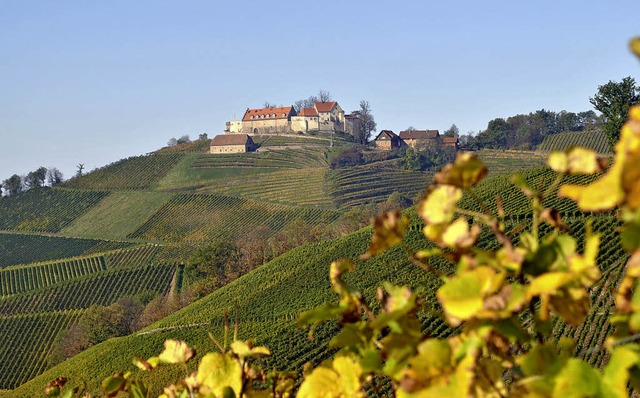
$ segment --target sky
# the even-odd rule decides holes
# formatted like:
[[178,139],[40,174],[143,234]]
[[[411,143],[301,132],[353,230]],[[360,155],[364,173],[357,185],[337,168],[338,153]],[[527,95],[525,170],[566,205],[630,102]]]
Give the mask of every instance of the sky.
[[259,108],[267,101],[288,106],[321,90],[329,91],[347,113],[358,108],[360,100],[368,100],[379,129],[399,131],[409,127],[445,130],[455,123],[462,133],[483,131],[491,119],[543,109],[578,112],[592,109],[589,99],[600,85],[631,75],[640,83],[640,64],[627,50],[628,39],[640,35],[640,5],[637,0],[581,1],[400,1],[203,1],[130,1],[0,0],[0,180],[41,167],[57,167],[69,178],[82,163],[88,171],[126,157],[144,154],[165,146],[169,138],[207,133],[210,138],[224,130],[225,122],[242,116],[246,108]]

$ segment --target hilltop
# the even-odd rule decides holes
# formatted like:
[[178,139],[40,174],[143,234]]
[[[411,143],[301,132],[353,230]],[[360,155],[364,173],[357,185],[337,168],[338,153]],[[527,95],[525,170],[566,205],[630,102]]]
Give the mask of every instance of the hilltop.
[[[244,336],[257,338],[286,356],[273,356],[278,367],[296,369],[306,360],[317,360],[330,354],[324,350],[330,329],[310,346],[303,345],[305,333],[292,326],[297,313],[332,298],[326,276],[327,264],[339,257],[356,257],[365,250],[370,233],[367,229],[341,236],[364,225],[373,212],[399,203],[389,201],[394,195],[404,197],[405,206],[420,196],[436,170],[410,171],[403,166],[403,160],[381,151],[361,149],[362,161],[350,167],[331,167],[334,159],[354,144],[335,136],[294,134],[254,136],[254,142],[261,147],[257,153],[208,155],[208,140],[162,149],[147,155],[124,159],[55,187],[33,189],[21,194],[1,199],[0,214],[0,335],[7,343],[0,353],[0,389],[14,389],[33,378],[37,379],[15,392],[19,395],[38,390],[49,375],[74,374],[75,365],[92,357],[102,367],[107,360],[101,352],[123,352],[104,371],[127,368],[129,354],[148,355],[156,352],[164,339],[173,336],[191,341],[201,352],[211,349],[206,331],[220,332],[221,309],[239,305]],[[254,237],[275,246],[263,249],[263,258],[270,262],[248,273],[179,312],[145,329],[143,334],[109,340],[35,378],[56,363],[51,360],[60,336],[94,305],[108,306],[126,297],[137,297],[147,304],[154,297],[185,290],[184,266],[198,249],[220,240],[249,244]],[[486,198],[508,189],[509,183],[499,174],[543,165],[543,156],[532,151],[479,151],[479,155],[498,178],[485,186]],[[407,261],[389,264],[390,257],[382,257],[362,265],[362,288],[371,295],[381,280],[388,279],[417,286],[437,286],[437,280],[423,280]],[[441,323],[435,322],[437,333],[450,333]],[[314,241],[319,242],[286,252],[290,248]],[[574,207],[565,211],[580,220]],[[527,216],[518,208],[516,218]],[[419,245],[420,232],[412,238]],[[413,230],[420,231],[417,219]],[[23,355],[14,355],[19,346]]]

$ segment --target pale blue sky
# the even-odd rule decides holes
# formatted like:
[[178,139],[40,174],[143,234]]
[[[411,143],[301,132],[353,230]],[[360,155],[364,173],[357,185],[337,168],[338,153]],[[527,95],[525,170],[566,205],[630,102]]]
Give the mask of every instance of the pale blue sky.
[[370,101],[379,128],[398,131],[409,126],[444,130],[455,122],[462,132],[483,130],[490,119],[541,109],[579,111],[591,109],[588,99],[601,84],[631,75],[640,81],[640,64],[627,52],[627,39],[640,33],[640,4],[635,1],[317,1],[58,1],[0,0],[0,180],[41,167],[57,166],[69,178],[79,162],[89,170],[125,157],[145,153],[164,146],[170,137],[205,132],[212,136],[224,130],[224,122],[268,101],[288,105],[320,90],[328,90],[347,112],[356,109],[361,98]]

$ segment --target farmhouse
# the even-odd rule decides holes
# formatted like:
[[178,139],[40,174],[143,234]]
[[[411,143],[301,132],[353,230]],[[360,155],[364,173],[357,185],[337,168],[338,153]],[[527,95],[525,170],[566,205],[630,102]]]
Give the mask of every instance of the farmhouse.
[[457,137],[443,137],[442,140],[442,144],[444,148],[450,148],[457,149],[459,141]]
[[385,150],[391,150],[395,148],[398,148],[403,145],[402,139],[391,130],[382,130],[374,140],[375,146],[377,148]]
[[231,134],[227,135],[216,135],[211,142],[210,147],[210,154],[231,153],[239,153],[250,152],[255,149],[255,145],[251,137],[245,134]]
[[406,130],[400,132],[399,136],[406,145],[410,146],[415,149],[419,150],[423,150],[429,148],[436,148],[440,141],[440,135],[438,130]]

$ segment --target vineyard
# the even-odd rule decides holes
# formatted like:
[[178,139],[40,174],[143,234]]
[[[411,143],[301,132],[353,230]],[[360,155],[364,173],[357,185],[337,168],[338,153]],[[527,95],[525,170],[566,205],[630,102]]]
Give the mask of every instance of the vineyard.
[[573,146],[580,146],[589,148],[601,154],[611,154],[611,148],[607,137],[603,130],[592,130],[591,131],[577,132],[565,132],[548,136],[544,140],[538,147],[538,150],[547,152],[557,150],[564,150]]
[[91,239],[81,239],[47,236],[0,233],[0,268],[16,264],[25,264],[42,261],[78,256],[100,243],[100,241]]
[[540,167],[545,164],[546,154],[539,153],[532,151],[502,150],[482,149],[476,153],[489,170],[490,176],[495,176],[499,175],[510,174],[518,170]]
[[98,169],[79,177],[75,177],[64,183],[64,187],[100,190],[120,190],[143,189],[149,188],[160,180],[169,170],[175,166],[184,155],[181,153],[170,153],[168,154],[153,154],[127,158]]
[[259,226],[266,227],[274,233],[279,231],[291,222],[300,219],[310,226],[330,223],[338,217],[339,213],[325,210],[294,207],[260,202],[222,195],[180,194],[175,196],[143,225],[128,237],[149,241],[170,242],[187,241],[210,241],[220,238],[239,238],[252,231]]
[[147,245],[128,250],[120,250],[100,256],[87,257],[4,269],[0,275],[0,288],[2,292],[0,299],[0,337],[5,343],[0,351],[0,389],[12,389],[49,368],[47,357],[53,343],[60,332],[65,329],[91,305],[110,305],[122,297],[140,294],[165,294],[170,288],[175,276],[182,268],[172,264],[147,264],[158,250],[155,246]]
[[173,195],[168,193],[140,191],[114,191],[97,205],[76,219],[60,232],[66,235],[88,237],[102,239],[123,239],[139,227]]
[[332,195],[336,204],[343,208],[367,204],[372,202],[377,203],[386,201],[390,194],[396,191],[412,199],[427,187],[433,176],[433,172],[421,172],[399,171],[392,169],[379,168],[368,166],[362,166],[349,169],[340,169],[333,171],[330,178],[334,185]]
[[301,169],[286,170],[263,174],[258,174],[251,178],[249,184],[245,178],[225,179],[223,184],[215,184],[202,188],[196,192],[209,193],[214,193],[258,200],[267,202],[294,205],[328,208],[333,207],[333,203],[329,194],[330,184],[326,179],[327,168],[307,168]]
[[302,148],[298,149],[290,149],[262,150],[258,153],[226,154],[222,154],[210,155],[212,154],[201,155],[191,166],[195,168],[223,168],[227,169],[252,167],[253,168],[265,168],[288,169],[328,166],[325,156],[328,148]]
[[0,230],[12,230],[46,232],[50,233],[57,232],[70,223],[77,217],[102,200],[109,193],[100,191],[82,191],[57,189],[45,187],[46,188],[31,189],[19,195],[4,198],[0,207]]

